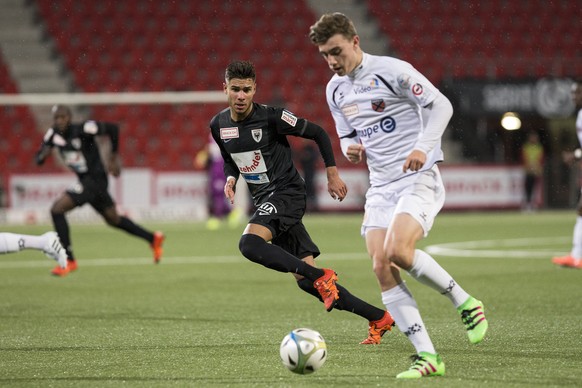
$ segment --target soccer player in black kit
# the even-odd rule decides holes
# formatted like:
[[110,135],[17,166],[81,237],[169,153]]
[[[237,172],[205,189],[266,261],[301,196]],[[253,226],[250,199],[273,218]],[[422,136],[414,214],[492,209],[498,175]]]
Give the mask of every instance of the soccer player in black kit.
[[[117,124],[95,121],[86,121],[82,123],[71,123],[72,115],[69,107],[61,105],[56,105],[52,108],[53,120],[53,127],[48,129],[45,135],[40,149],[36,154],[36,164],[42,165],[53,147],[57,148],[64,162],[77,176],[79,180],[78,184],[64,192],[53,204],[51,208],[51,215],[55,229],[66,251],[68,260],[66,268],[57,267],[52,270],[52,274],[58,276],[64,276],[78,268],[72,249],[68,224],[65,214],[71,210],[86,203],[90,204],[104,219],[110,226],[121,229],[148,242],[153,251],[154,257],[154,263],[158,263],[162,255],[162,244],[165,237],[162,232],[151,232],[136,224],[128,218],[118,214],[113,200],[108,191],[108,172],[117,177],[120,173],[120,165],[118,156],[119,130]],[[107,166],[104,166],[95,137],[102,135],[109,136],[111,143],[111,151],[106,159]]]
[[347,187],[338,174],[330,139],[326,132],[318,125],[296,116],[283,108],[267,106],[253,102],[256,89],[256,76],[253,63],[245,61],[234,61],[226,68],[224,88],[229,106],[211,119],[210,126],[212,136],[219,146],[225,162],[226,183],[224,190],[227,198],[234,204],[236,182],[240,175],[247,183],[256,209],[238,242],[240,251],[249,260],[279,272],[292,273],[301,289],[321,300],[328,312],[334,308],[352,312],[369,320],[369,335],[361,344],[379,344],[384,333],[392,328],[394,321],[389,313],[365,302],[351,294],[337,282],[337,275],[333,270],[316,268],[314,258],[320,254],[318,247],[311,239],[302,222],[306,207],[306,192],[305,183],[293,163],[287,136],[299,136],[316,142],[325,163],[328,182],[328,192],[334,199],[343,200],[347,193]]

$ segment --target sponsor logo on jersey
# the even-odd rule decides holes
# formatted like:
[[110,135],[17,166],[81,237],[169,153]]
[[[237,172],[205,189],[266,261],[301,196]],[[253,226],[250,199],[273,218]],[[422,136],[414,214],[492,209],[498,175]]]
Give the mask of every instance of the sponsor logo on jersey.
[[97,134],[98,130],[98,126],[96,122],[94,121],[87,121],[84,123],[83,130],[84,132],[90,134],[94,135]]
[[269,202],[264,202],[266,203],[261,204],[258,209],[258,214],[262,216],[278,213],[276,208],[273,204]]
[[362,87],[354,88],[354,92],[357,96],[357,94],[361,94],[366,93],[372,90],[373,88],[370,86],[360,86]]
[[370,86],[374,88],[378,87],[379,86],[379,82],[377,78],[376,80],[375,78],[370,81]]
[[258,128],[260,129],[252,129],[251,131],[253,139],[254,139],[257,143],[261,141],[262,137],[262,129]]
[[238,127],[232,127],[228,128],[220,128],[220,138],[223,139],[228,139],[239,138],[239,134]]
[[237,165],[241,173],[255,173],[266,172],[267,168],[264,159],[260,150],[251,151],[231,154],[231,156]]
[[374,111],[379,112],[383,112],[385,109],[385,103],[383,99],[377,99],[371,101],[371,106]]
[[296,116],[289,112],[285,110],[282,113],[281,119],[289,124],[294,127],[295,127],[296,124],[298,119],[297,118]]
[[359,113],[359,109],[356,103],[351,105],[348,105],[341,108],[342,112],[345,116],[350,116],[355,115]]
[[399,85],[402,89],[408,89],[410,86],[410,76],[407,74],[401,74],[397,77],[397,81]]
[[418,96],[422,94],[423,93],[423,89],[422,85],[418,84],[413,85],[412,89],[412,93],[416,96]]
[[370,138],[380,131],[387,134],[393,132],[396,128],[396,122],[392,116],[388,116],[383,118],[382,118],[380,122],[364,129],[358,129],[357,132],[360,137],[366,138]]

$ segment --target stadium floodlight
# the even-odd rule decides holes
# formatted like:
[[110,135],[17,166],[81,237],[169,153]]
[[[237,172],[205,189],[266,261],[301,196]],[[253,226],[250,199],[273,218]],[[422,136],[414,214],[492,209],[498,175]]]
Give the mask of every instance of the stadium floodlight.
[[506,130],[517,130],[521,128],[521,120],[518,114],[514,112],[507,112],[503,114],[501,121],[501,126]]

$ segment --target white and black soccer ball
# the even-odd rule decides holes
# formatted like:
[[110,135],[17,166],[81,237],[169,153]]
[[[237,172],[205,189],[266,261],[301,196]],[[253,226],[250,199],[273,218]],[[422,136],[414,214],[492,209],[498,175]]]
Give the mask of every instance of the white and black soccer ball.
[[327,357],[327,351],[326,342],[319,332],[306,328],[299,328],[292,331],[284,337],[280,347],[280,356],[283,363],[288,369],[297,374],[310,374],[321,368],[325,362]]

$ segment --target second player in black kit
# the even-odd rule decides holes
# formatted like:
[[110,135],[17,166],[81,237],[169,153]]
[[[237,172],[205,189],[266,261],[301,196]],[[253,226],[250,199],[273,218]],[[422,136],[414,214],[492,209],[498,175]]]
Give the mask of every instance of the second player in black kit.
[[[79,180],[78,184],[63,193],[53,204],[51,208],[51,214],[54,226],[60,240],[66,251],[68,258],[67,268],[56,267],[51,273],[58,276],[64,276],[78,268],[72,249],[68,223],[64,215],[70,210],[88,203],[102,216],[109,225],[123,230],[149,242],[154,254],[154,262],[158,263],[161,258],[164,235],[160,232],[149,232],[126,217],[118,214],[114,201],[108,191],[108,173],[118,177],[120,173],[120,166],[118,158],[119,130],[117,124],[89,120],[81,123],[71,123],[72,114],[69,106],[57,105],[52,108],[54,124],[45,134],[40,150],[36,153],[36,163],[42,165],[53,147],[57,148],[63,161],[77,176]],[[95,136],[109,136],[111,149],[104,166]]]
[[394,321],[388,312],[371,305],[349,293],[347,289],[336,283],[337,275],[333,270],[316,268],[314,260],[321,253],[305,228],[302,220],[306,207],[306,191],[305,182],[294,165],[287,136],[297,136],[316,141],[325,164],[328,182],[328,191],[334,199],[343,200],[348,191],[337,170],[330,139],[323,128],[282,108],[262,105],[252,101],[256,90],[256,76],[253,64],[246,61],[234,61],[226,68],[224,90],[228,97],[229,106],[212,118],[210,125],[211,133],[221,150],[225,163],[225,196],[234,203],[236,181],[241,177],[246,181],[256,209],[239,240],[239,250],[248,259],[273,270],[294,274],[299,288],[323,301],[327,312],[334,308],[352,312],[369,320],[369,334],[362,344],[379,344],[383,334],[392,328]]

